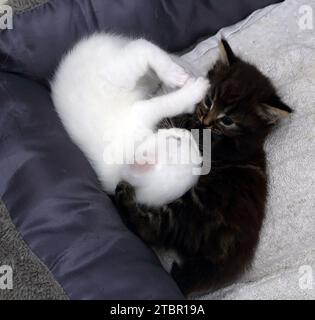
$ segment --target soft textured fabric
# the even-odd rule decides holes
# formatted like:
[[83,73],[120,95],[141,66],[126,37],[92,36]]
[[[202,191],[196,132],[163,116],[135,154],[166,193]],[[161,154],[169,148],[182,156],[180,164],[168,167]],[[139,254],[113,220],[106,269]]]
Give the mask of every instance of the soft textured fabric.
[[218,51],[214,49],[221,34],[225,35],[234,50],[245,59],[258,65],[274,82],[285,102],[295,110],[294,114],[280,124],[271,135],[266,145],[269,173],[269,196],[265,222],[261,237],[261,241],[252,268],[241,279],[231,286],[201,298],[206,299],[315,299],[315,196],[314,192],[315,180],[315,92],[315,37],[314,30],[304,30],[299,28],[299,19],[303,16],[299,11],[302,5],[314,6],[314,0],[287,0],[282,4],[266,9],[234,27],[224,30],[216,37],[208,39],[184,57],[185,62],[190,64],[196,73],[204,73],[217,57]]
[[7,4],[11,6],[15,13],[19,14],[31,9],[44,3],[50,1],[48,0],[4,0],[6,3]]
[[4,205],[0,201],[0,265],[8,265],[12,267],[13,271],[13,289],[7,290],[0,290],[0,300],[30,300],[34,299],[45,300],[62,300],[67,299],[67,296],[48,270],[29,249],[14,226]]

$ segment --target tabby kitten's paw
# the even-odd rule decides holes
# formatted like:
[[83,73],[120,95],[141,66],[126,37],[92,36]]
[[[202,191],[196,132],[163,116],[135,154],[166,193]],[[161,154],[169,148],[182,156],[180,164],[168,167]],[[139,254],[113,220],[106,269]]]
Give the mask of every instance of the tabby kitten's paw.
[[118,206],[122,208],[128,208],[134,204],[135,200],[135,192],[134,187],[129,184],[128,182],[122,181],[117,186],[115,192],[115,201]]

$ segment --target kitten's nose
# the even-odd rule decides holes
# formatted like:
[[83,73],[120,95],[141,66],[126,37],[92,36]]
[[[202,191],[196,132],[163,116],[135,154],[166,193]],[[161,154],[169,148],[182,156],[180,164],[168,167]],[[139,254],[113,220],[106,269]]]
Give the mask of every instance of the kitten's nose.
[[216,117],[216,113],[212,111],[214,110],[212,108],[211,110],[204,108],[205,107],[201,104],[197,106],[197,115],[199,119],[199,120],[203,126],[207,127],[211,126],[214,122]]
[[203,117],[202,124],[207,127],[211,126],[213,124],[214,120],[214,119],[213,115],[209,112],[206,116]]

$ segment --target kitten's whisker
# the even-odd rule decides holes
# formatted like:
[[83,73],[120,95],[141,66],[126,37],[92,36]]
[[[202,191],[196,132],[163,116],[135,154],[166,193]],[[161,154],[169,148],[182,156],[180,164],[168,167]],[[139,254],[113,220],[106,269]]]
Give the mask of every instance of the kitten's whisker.
[[175,126],[171,118],[168,118],[170,124],[173,129]]

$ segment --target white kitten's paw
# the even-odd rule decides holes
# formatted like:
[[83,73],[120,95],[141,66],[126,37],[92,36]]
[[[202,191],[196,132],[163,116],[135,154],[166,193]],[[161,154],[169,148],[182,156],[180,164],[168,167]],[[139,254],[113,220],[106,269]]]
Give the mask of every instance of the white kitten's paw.
[[183,87],[189,78],[189,76],[183,68],[171,60],[170,61],[170,62],[163,67],[162,70],[160,70],[158,75],[162,82],[167,86],[171,88],[174,88]]
[[206,79],[201,77],[199,78],[190,78],[182,89],[185,93],[186,97],[186,101],[189,106],[186,111],[189,113],[193,113],[195,109],[196,105],[202,101],[206,95],[209,89],[210,85],[209,81]]

